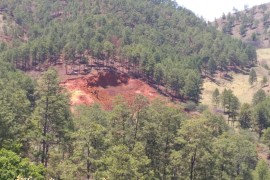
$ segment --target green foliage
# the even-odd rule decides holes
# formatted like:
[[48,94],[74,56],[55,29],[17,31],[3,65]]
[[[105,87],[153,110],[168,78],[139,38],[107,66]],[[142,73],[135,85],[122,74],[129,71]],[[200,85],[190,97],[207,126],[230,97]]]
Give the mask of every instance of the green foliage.
[[270,116],[269,112],[270,106],[270,102],[269,98],[266,98],[265,100],[259,103],[255,106],[254,105],[253,114],[253,125],[255,130],[259,135],[261,137],[263,133],[263,130],[269,127],[270,123],[269,120]]
[[[28,148],[18,140],[17,134],[7,141],[13,143],[12,148],[30,157],[32,161],[39,162],[46,166],[46,178],[63,179],[76,179],[80,178],[93,179],[107,178],[112,179],[164,179],[175,178],[186,179],[192,177],[202,177],[206,179],[218,179],[221,173],[224,177],[232,178],[248,176],[248,171],[255,169],[251,165],[255,151],[249,141],[241,139],[232,144],[228,141],[226,147],[230,147],[228,151],[228,157],[222,154],[218,144],[223,144],[225,140],[219,137],[229,130],[222,117],[217,117],[206,111],[203,115],[191,120],[176,107],[167,106],[167,102],[155,101],[150,104],[144,96],[137,96],[133,103],[129,104],[121,97],[116,98],[112,111],[105,111],[97,105],[89,107],[81,107],[75,110],[75,119],[73,123],[65,94],[59,84],[56,72],[51,69],[41,76],[37,83],[33,85],[36,90],[34,101],[30,104],[33,89],[23,83],[16,83],[22,87],[17,90],[26,88],[24,98],[28,100],[27,105],[34,109],[25,117],[31,117],[31,121],[26,123],[25,132],[21,136],[27,139]],[[30,176],[42,179],[45,175],[44,170],[39,168],[30,168],[34,171]],[[28,160],[26,164],[20,167],[34,166]],[[226,163],[226,171],[222,171],[219,167]],[[241,170],[237,176],[237,166],[241,166]],[[2,70],[2,76],[8,77],[7,73]],[[191,161],[192,157],[196,165],[192,166]],[[13,175],[19,171],[10,170]],[[238,148],[245,154],[239,153]],[[13,153],[11,157],[17,157]],[[22,173],[23,177],[28,176]],[[21,82],[29,82],[25,80]]]
[[192,101],[187,101],[184,106],[185,106],[185,110],[188,111],[195,111],[197,106],[196,103],[195,103]]
[[240,127],[244,129],[251,128],[252,120],[252,111],[250,105],[246,103],[244,103],[241,107],[239,115],[239,121]]
[[262,139],[263,143],[265,143],[270,149],[270,128],[268,128],[264,130],[263,133]]
[[[207,25],[204,21],[188,10],[177,6],[173,0],[163,1],[154,1],[110,0],[98,2],[90,2],[83,0],[79,2],[75,0],[67,1],[60,1],[39,0],[35,2],[28,2],[28,0],[21,1],[0,1],[0,6],[5,10],[5,15],[14,17],[15,21],[26,29],[29,41],[23,43],[13,43],[12,48],[6,48],[1,54],[5,60],[11,62],[18,68],[25,70],[36,68],[42,70],[42,65],[48,62],[52,64],[56,63],[60,56],[64,57],[65,63],[77,63],[77,56],[82,56],[84,60],[92,58],[103,64],[107,61],[111,61],[110,67],[119,62],[133,73],[145,76],[150,80],[155,80],[158,85],[165,85],[177,96],[185,96],[190,100],[198,101],[200,90],[199,83],[195,85],[191,80],[200,81],[199,75],[201,70],[205,69],[212,74],[218,69],[226,70],[228,64],[244,66],[256,62],[256,52],[254,48],[220,33],[213,27]],[[232,26],[233,17],[229,18],[228,28]],[[203,59],[209,60],[202,64]],[[189,92],[194,86],[194,91]],[[18,42],[23,38],[17,38]]]
[[128,148],[126,146],[122,145],[113,146],[109,149],[108,149],[106,157],[102,160],[106,165],[106,171],[99,175],[98,174],[98,178],[119,179],[119,180],[124,179],[122,180],[129,179],[146,179],[151,178],[151,172],[145,170],[147,169],[145,169],[150,162],[145,153],[143,150],[143,146],[140,144],[136,144],[132,152],[129,152]]
[[217,161],[219,165],[216,167],[220,168],[220,170],[217,177],[227,179],[253,179],[250,177],[252,177],[251,173],[254,168],[255,168],[257,159],[256,149],[255,145],[246,138],[240,135],[236,134],[225,134],[220,137],[218,141],[215,142],[214,147],[214,148],[219,155]]
[[251,70],[249,74],[249,82],[252,86],[253,84],[253,83],[257,81],[257,75],[254,69],[251,69]]
[[[14,30],[14,40],[6,47],[1,45],[0,62],[0,129],[0,148],[5,147],[0,152],[1,179],[13,179],[18,176],[25,177],[31,176],[35,179],[44,179],[45,173],[43,166],[34,166],[33,162],[44,164],[46,171],[46,178],[61,179],[250,179],[256,164],[256,150],[253,142],[239,134],[233,134],[222,118],[205,111],[203,115],[191,115],[184,113],[182,107],[171,106],[166,102],[156,100],[150,103],[144,96],[137,96],[133,102],[126,102],[123,97],[117,97],[111,111],[106,111],[96,105],[75,109],[71,115],[68,97],[60,86],[56,71],[51,69],[43,73],[36,83],[17,71],[15,67],[24,70],[40,67],[48,63],[54,64],[62,56],[66,63],[76,63],[78,57],[78,63],[87,64],[87,57],[107,65],[111,62],[125,64],[131,73],[136,73],[167,88],[168,93],[187,99],[187,108],[195,110],[200,94],[202,72],[214,74],[216,70],[227,70],[227,65],[236,65],[243,66],[253,64],[258,59],[254,48],[220,33],[186,9],[178,6],[174,1],[149,1],[117,0],[95,1],[80,0],[60,1],[38,0],[34,1],[22,0],[20,1],[0,1],[0,5],[7,19],[12,18],[27,31],[28,41],[23,43],[15,37],[22,37],[24,32],[19,27]],[[269,100],[266,99],[248,110],[240,110],[241,127],[246,128],[250,127],[260,134],[269,126]],[[239,102],[230,89],[214,95],[216,104],[218,97],[229,117],[234,121],[238,114]],[[20,157],[9,150],[30,158],[28,160]],[[230,16],[228,25],[235,21]],[[11,169],[6,171],[6,162]],[[252,124],[249,117],[251,112]]]
[[34,113],[33,112],[32,122],[35,128],[33,134],[36,137],[32,137],[38,142],[42,142],[40,143],[41,149],[39,153],[41,162],[42,162],[46,168],[48,164],[50,150],[53,145],[57,144],[61,147],[58,151],[65,150],[66,142],[69,138],[69,131],[71,131],[73,127],[73,123],[71,118],[70,111],[68,103],[68,99],[66,95],[62,93],[62,90],[59,84],[56,70],[50,69],[44,73],[38,82],[37,89],[37,102]]
[[1,64],[0,60],[1,67],[0,72],[0,103],[2,104],[0,108],[0,120],[1,124],[0,129],[0,147],[4,147],[7,149],[19,152],[21,148],[27,148],[28,139],[26,138],[29,131],[30,124],[29,117],[31,116],[32,108],[34,104],[34,100],[33,96],[34,92],[34,84],[32,80],[28,77],[21,73],[15,71],[11,68],[5,64]]
[[97,170],[99,162],[105,152],[107,144],[106,135],[107,134],[105,126],[105,122],[106,114],[102,111],[98,105],[94,105],[90,108],[84,107],[80,107],[78,110],[78,115],[75,120],[75,131],[73,134],[73,138],[77,140],[74,143],[74,154],[70,157],[71,163],[68,164],[74,163],[79,165],[77,167],[71,170],[73,173],[73,179],[77,173],[84,177],[89,179],[90,177],[93,178],[93,175]]
[[177,150],[172,154],[173,164],[177,170],[175,179],[182,177],[185,179],[196,179],[196,177],[202,177],[207,178],[201,174],[195,173],[199,169],[203,167],[206,169],[210,168],[206,165],[209,164],[210,166],[212,159],[210,155],[210,152],[206,150],[211,147],[211,141],[213,140],[213,136],[211,136],[211,130],[206,125],[205,127],[206,121],[205,119],[198,119],[194,120],[190,120],[186,122],[178,132],[178,136],[176,141],[182,149]]
[[270,178],[270,173],[269,168],[267,164],[264,160],[260,160],[257,165],[255,171],[253,172],[253,176],[255,180],[266,180]]
[[162,65],[161,64],[157,64],[155,67],[154,76],[155,81],[159,84],[161,84],[163,79],[164,79],[164,70]]
[[196,102],[198,102],[200,93],[200,88],[202,83],[201,78],[199,74],[194,72],[190,72],[187,76],[185,80],[185,85],[183,89],[184,93],[188,98],[189,96],[189,99],[194,100]]
[[266,94],[264,90],[262,89],[258,90],[253,96],[252,102],[254,106],[255,105],[256,105],[264,101],[266,97]]
[[261,81],[261,86],[264,87],[268,82],[268,78],[265,76],[263,76],[263,79]]
[[240,34],[243,36],[245,36],[246,30],[245,24],[244,26],[243,23],[240,27]]
[[231,119],[233,122],[236,121],[236,118],[238,114],[238,111],[240,107],[240,103],[237,97],[233,94],[232,90],[230,90],[224,89],[224,90],[221,95],[221,102],[222,106],[224,109],[224,113],[227,113],[228,115],[228,122]]
[[208,71],[209,71],[211,75],[213,75],[217,69],[216,61],[214,61],[211,57],[210,60],[208,62]]
[[252,41],[257,41],[257,36],[255,32],[253,32],[251,38]]
[[40,180],[45,179],[44,174],[45,176],[45,170],[43,166],[42,165],[38,165],[38,166],[32,164],[29,160],[30,159],[22,158],[15,153],[11,151],[5,149],[1,149],[0,152],[0,179],[8,179],[27,178],[31,178]]
[[216,88],[213,93],[212,96],[212,101],[216,107],[217,106],[218,106],[220,102],[220,94],[218,89]]
[[[256,148],[249,140],[242,136],[235,134],[228,134],[223,132],[228,128],[224,124],[224,120],[220,120],[216,117],[211,116],[207,113],[204,118],[186,121],[178,132],[178,135],[176,141],[178,146],[171,156],[173,164],[173,169],[176,174],[174,174],[174,178],[185,179],[195,179],[199,178],[206,179],[220,179],[218,178],[231,179],[235,178],[244,179],[251,178],[251,171],[255,168],[256,162]],[[205,172],[202,172],[198,169],[205,169]]]

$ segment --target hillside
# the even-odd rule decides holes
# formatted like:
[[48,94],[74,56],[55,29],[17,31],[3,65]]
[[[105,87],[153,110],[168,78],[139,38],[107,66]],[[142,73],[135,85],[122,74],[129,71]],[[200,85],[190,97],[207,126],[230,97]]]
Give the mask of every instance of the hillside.
[[247,103],[251,104],[252,103],[252,99],[254,95],[258,90],[263,89],[269,95],[270,91],[269,84],[265,85],[267,86],[262,87],[261,82],[264,76],[268,78],[269,80],[269,70],[264,67],[270,66],[270,53],[269,48],[265,49],[259,49],[257,50],[258,62],[257,66],[253,68],[256,72],[257,76],[257,81],[254,85],[250,85],[249,82],[249,72],[243,73],[230,72],[229,75],[231,78],[229,79],[221,78],[219,74],[215,75],[214,81],[210,79],[205,79],[203,84],[203,88],[202,97],[201,103],[204,104],[208,105],[209,107],[213,107],[212,96],[213,93],[216,88],[221,92],[226,88],[227,89],[231,89],[233,92],[239,99],[242,104]]
[[9,44],[13,41],[25,42],[27,41],[27,37],[25,31],[22,26],[21,26],[15,22],[12,16],[10,16],[6,15],[6,13],[0,9],[0,34],[1,50],[3,50],[4,49],[6,45],[11,45]]
[[224,14],[221,18],[214,20],[213,25],[220,31],[238,39],[240,39],[259,48],[265,48],[270,47],[270,40],[269,42],[270,32],[269,28],[270,22],[270,3],[269,3],[249,8],[247,7],[242,11],[238,11],[237,9],[233,9],[233,13]]
[[[212,79],[216,75],[226,79],[234,69],[244,74],[257,64],[257,55],[254,47],[221,33],[188,10],[179,6],[172,0],[4,0],[0,0],[0,7],[5,25],[18,27],[24,33],[19,36],[13,35],[9,42],[3,42],[0,54],[0,179],[109,179],[113,180],[152,179],[258,179],[262,174],[267,180],[270,173],[267,161],[270,132],[270,97],[259,96],[257,102],[243,107],[232,91],[227,91],[216,98],[224,98],[224,114],[229,115],[228,121],[220,114],[213,113],[205,106],[200,105],[203,79]],[[237,129],[227,121],[237,122]],[[265,144],[262,149],[261,143]]]
[[88,74],[92,69],[127,69],[128,73],[150,80],[169,89],[174,96],[197,101],[199,97],[201,81],[201,73],[212,74],[217,70],[226,72],[228,66],[249,66],[257,61],[255,49],[243,43],[223,35],[197,17],[190,11],[178,6],[174,1],[134,1],[128,0],[90,1],[40,1],[31,2],[24,1],[0,1],[0,7],[6,16],[12,16],[16,23],[26,30],[28,41],[24,43],[13,42],[13,46],[2,53],[4,59],[14,64],[18,68],[25,71],[33,70],[42,71],[55,64],[66,64],[66,74],[76,74],[81,73]]

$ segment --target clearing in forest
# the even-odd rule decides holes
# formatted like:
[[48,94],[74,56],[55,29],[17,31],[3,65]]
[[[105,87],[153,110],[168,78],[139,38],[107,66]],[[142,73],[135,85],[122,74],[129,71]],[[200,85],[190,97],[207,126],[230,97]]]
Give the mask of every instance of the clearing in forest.
[[227,89],[231,89],[234,93],[239,99],[241,103],[251,103],[254,93],[258,91],[261,87],[262,89],[261,82],[262,79],[265,75],[268,79],[268,80],[267,86],[262,87],[269,95],[269,82],[270,78],[269,74],[270,70],[267,70],[267,66],[270,67],[270,48],[266,49],[257,49],[258,63],[256,67],[254,67],[257,75],[257,81],[252,87],[249,83],[249,74],[247,73],[245,74],[241,73],[229,72],[228,74],[231,78],[230,80],[222,78],[220,78],[219,74],[215,74],[215,82],[207,78],[204,79],[202,95],[201,103],[210,106],[208,107],[212,107],[213,103],[212,102],[212,97],[213,91],[217,88],[219,89],[220,93],[226,88]]
[[150,100],[158,98],[164,98],[153,88],[146,83],[139,79],[132,78],[125,74],[116,72],[104,71],[93,73],[86,76],[67,80],[60,84],[67,89],[71,96],[71,105],[90,105],[94,103],[98,103],[102,105],[106,109],[112,109],[112,104],[115,97],[119,95],[123,96],[127,102],[132,103],[136,95],[142,94]]

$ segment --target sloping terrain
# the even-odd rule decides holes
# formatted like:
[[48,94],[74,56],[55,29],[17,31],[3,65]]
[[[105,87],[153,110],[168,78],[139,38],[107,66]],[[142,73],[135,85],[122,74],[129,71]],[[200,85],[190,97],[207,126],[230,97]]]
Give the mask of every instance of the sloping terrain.
[[7,43],[5,44],[10,44],[13,40],[17,40],[22,42],[27,40],[28,39],[24,30],[24,29],[13,20],[12,17],[7,15],[0,10],[0,42]]
[[201,71],[225,71],[228,66],[251,65],[256,59],[255,48],[229,37],[221,33],[201,19],[188,9],[178,6],[176,2],[171,0],[162,1],[150,0],[109,0],[105,1],[83,0],[56,1],[42,0],[31,1],[27,0],[20,1],[0,1],[0,7],[6,16],[10,17],[26,31],[29,41],[22,43],[14,41],[14,47],[5,49],[0,55],[7,61],[12,62],[15,67],[24,71],[44,71],[53,65],[61,63],[77,69],[72,69],[66,73],[75,74],[81,72],[75,66],[84,67],[85,73],[89,73],[89,68],[117,68],[123,66],[128,69],[130,74],[135,74],[141,77],[146,77],[153,82],[165,87],[176,96],[191,100],[197,100],[200,93]]
[[[0,179],[20,179],[32,177],[34,179],[215,179],[253,179],[251,172],[255,174],[260,172],[255,169],[258,159],[256,149],[257,141],[246,134],[235,131],[226,125],[224,119],[206,110],[202,115],[205,106],[196,107],[196,103],[201,93],[202,76],[209,77],[213,74],[230,74],[231,68],[242,67],[247,72],[257,59],[255,48],[221,33],[187,9],[178,6],[174,0],[20,0],[0,0],[0,9],[27,33],[28,41],[18,41],[14,37],[9,46],[2,46],[0,53]],[[257,133],[262,133],[260,116],[270,120],[270,100],[260,105],[258,118],[254,117],[253,127]],[[160,94],[179,99],[186,103],[184,108],[177,103],[173,104]],[[91,105],[98,102],[102,106],[83,106],[75,109],[76,105]],[[2,148],[12,152],[3,155]],[[66,96],[64,88],[70,93],[70,99]],[[28,157],[33,167],[23,158]],[[184,113],[195,109],[200,112]],[[163,101],[151,101],[159,97]],[[124,97],[113,100],[118,95]],[[145,95],[147,99],[136,95]],[[263,128],[269,128],[269,124]]]
[[[249,75],[248,71],[245,73],[240,73],[230,72],[228,75],[232,78],[228,79],[222,78],[221,79],[220,74],[216,74],[214,80],[215,78],[215,82],[209,79],[208,78],[204,79],[201,104],[202,103],[207,105],[211,107],[213,103],[212,102],[212,95],[215,89],[217,88],[221,93],[225,88],[227,89],[231,89],[234,93],[239,99],[241,103],[251,103],[254,93],[258,91],[258,90],[262,88],[261,84],[260,82],[265,75],[268,79],[269,82],[269,69],[268,71],[265,67],[266,63],[269,68],[270,66],[270,49],[259,49],[258,51],[257,49],[258,59],[258,65],[253,69],[256,71],[257,77],[257,81],[252,87],[249,83]],[[269,91],[270,89],[268,83],[267,86],[262,87],[269,95]]]
[[119,95],[123,96],[131,104],[136,95],[142,95],[152,100],[156,98],[164,98],[153,88],[141,80],[137,79],[133,79],[125,74],[114,72],[98,72],[92,73],[84,77],[75,78],[73,79],[68,79],[60,84],[67,89],[70,94],[70,102],[72,106],[79,105],[90,105],[94,103],[98,103],[102,105],[106,109],[111,109],[114,98]]
[[233,13],[224,14],[221,18],[214,20],[213,25],[215,26],[221,31],[232,36],[254,45],[259,48],[263,48],[270,47],[270,40],[269,42],[270,34],[269,35],[270,29],[269,30],[270,21],[270,3],[260,5],[249,8],[247,8],[241,12],[236,9],[233,10]]

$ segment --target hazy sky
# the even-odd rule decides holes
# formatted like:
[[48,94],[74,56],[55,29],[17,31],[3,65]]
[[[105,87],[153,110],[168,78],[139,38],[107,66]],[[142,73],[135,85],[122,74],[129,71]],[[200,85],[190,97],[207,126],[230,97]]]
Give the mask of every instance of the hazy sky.
[[248,5],[248,7],[251,7],[255,5],[259,5],[265,3],[270,2],[270,0],[176,0],[180,6],[184,6],[184,7],[193,11],[196,15],[201,16],[206,20],[213,21],[217,16],[217,18],[222,16],[223,12],[226,14],[232,11],[233,7],[234,7],[239,10],[243,10],[244,9],[244,5]]

